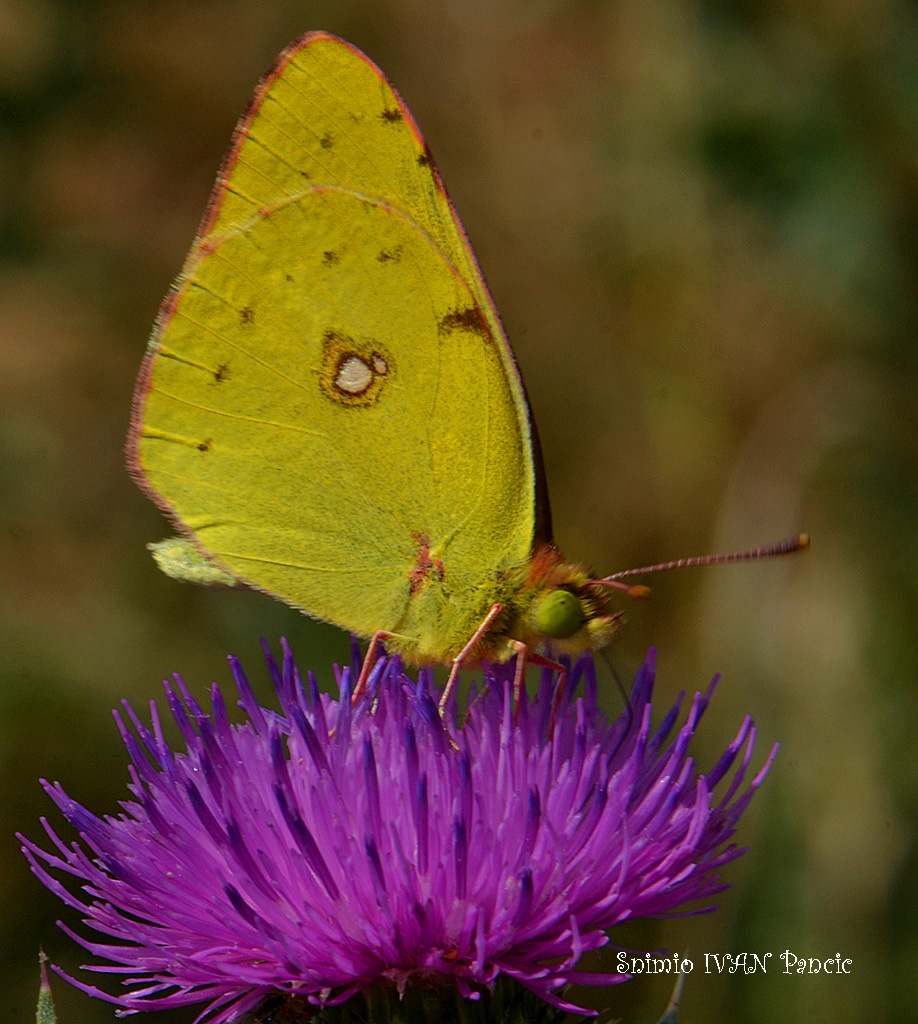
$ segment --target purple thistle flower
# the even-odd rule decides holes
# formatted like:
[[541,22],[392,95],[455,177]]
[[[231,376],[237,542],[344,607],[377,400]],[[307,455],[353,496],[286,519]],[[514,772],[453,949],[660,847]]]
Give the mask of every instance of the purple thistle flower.
[[[487,686],[449,739],[437,713],[429,672],[409,680],[396,660],[375,665],[368,699],[350,706],[350,671],[339,672],[340,700],[318,692],[311,674],[304,688],[286,645],[282,668],[267,656],[282,711],[259,707],[235,658],[230,662],[247,722],[233,726],[216,684],[210,714],[195,702],[178,676],[165,692],[187,752],[173,753],[165,743],[154,704],[151,730],[124,704],[130,727],[114,713],[132,761],[130,793],[118,816],[98,817],[66,795],[60,784],[42,784],[81,838],[68,847],[43,820],[54,851],[22,839],[35,875],[109,941],[94,941],[62,928],[100,961],[84,969],[124,976],[124,993],[113,995],[60,972],[80,989],[132,1011],[208,1002],[197,1020],[230,1024],[270,995],[302,996],[317,1004],[342,1002],[365,987],[387,979],[398,987],[453,979],[461,994],[473,998],[504,975],[558,1008],[577,1010],[559,994],[567,983],[612,984],[627,976],[576,971],[581,954],[607,944],[607,929],[631,917],[664,915],[723,890],[717,871],[744,851],[729,843],[740,817],[776,753],[741,792],[756,733],[749,717],[712,771],[700,776],[686,749],[714,688],[694,697],[684,725],[675,731],[681,698],[656,730],[650,728],[653,652],[636,675],[627,712],[611,724],[597,704],[592,658],[575,664],[563,702],[551,720],[553,675],[545,671],[536,698],[524,697],[515,719],[510,694],[512,667],[486,668]],[[72,876],[80,887],[71,893],[54,873]],[[715,799],[712,790],[730,773],[725,792]]]

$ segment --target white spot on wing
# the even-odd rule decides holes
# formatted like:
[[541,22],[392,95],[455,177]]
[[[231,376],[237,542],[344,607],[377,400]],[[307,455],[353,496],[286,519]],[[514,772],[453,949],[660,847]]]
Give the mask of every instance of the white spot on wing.
[[342,391],[348,394],[355,395],[363,394],[371,384],[375,376],[374,369],[368,365],[365,361],[355,354],[350,354],[339,364],[334,384]]

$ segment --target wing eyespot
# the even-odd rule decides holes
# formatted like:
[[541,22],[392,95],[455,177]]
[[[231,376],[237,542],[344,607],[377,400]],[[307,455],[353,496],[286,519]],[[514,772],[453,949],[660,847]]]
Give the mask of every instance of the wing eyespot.
[[319,382],[323,395],[339,406],[348,407],[365,407],[373,405],[378,401],[384,387],[391,375],[391,359],[374,340],[357,341],[329,328],[324,337],[322,363],[319,373]]

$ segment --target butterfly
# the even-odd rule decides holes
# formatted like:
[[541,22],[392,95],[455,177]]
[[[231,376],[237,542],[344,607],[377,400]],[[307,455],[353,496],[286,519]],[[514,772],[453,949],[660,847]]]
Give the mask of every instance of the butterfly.
[[127,450],[131,474],[177,526],[180,536],[151,547],[161,568],[180,579],[260,589],[317,618],[336,624],[416,664],[452,663],[445,701],[460,665],[517,658],[517,687],[526,661],[556,664],[538,651],[573,655],[607,645],[623,614],[610,606],[610,591],[643,592],[615,575],[599,578],[563,557],[552,540],[550,510],[538,440],[520,374],[483,278],[433,159],[407,107],[377,67],[352,44],[317,31],[288,46],[262,81],[237,128],[191,251],[157,318],[136,388]]

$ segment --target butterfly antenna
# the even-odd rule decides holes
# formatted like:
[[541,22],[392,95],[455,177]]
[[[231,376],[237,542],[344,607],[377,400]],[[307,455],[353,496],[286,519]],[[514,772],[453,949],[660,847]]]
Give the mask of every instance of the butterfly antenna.
[[621,582],[624,578],[682,568],[758,560],[794,553],[808,548],[810,543],[809,534],[801,533],[776,543],[736,552],[689,557],[621,571],[600,579],[592,581],[592,585],[602,585],[622,590],[638,597],[645,596],[648,591],[646,587],[630,586]]

